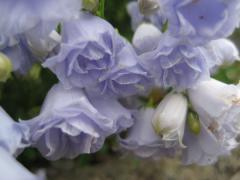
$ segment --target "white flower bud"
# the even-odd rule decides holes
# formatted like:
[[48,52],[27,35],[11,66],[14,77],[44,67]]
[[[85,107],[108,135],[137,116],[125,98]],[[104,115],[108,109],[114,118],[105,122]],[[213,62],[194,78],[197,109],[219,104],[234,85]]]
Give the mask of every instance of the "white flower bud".
[[158,45],[160,41],[160,38],[162,34],[160,30],[156,27],[153,25],[149,23],[143,23],[137,28],[133,37],[133,45],[136,50],[138,54],[140,54],[154,50]]
[[0,51],[0,82],[5,82],[9,77],[11,73],[12,69],[12,64],[9,58],[2,53]]
[[149,15],[153,13],[159,9],[159,4],[158,0],[138,0],[139,8],[140,12],[144,15]]
[[161,140],[170,141],[178,140],[180,145],[183,147],[185,147],[182,143],[182,142],[185,126],[187,111],[187,99],[181,94],[177,94],[171,93],[166,96],[158,106],[152,120],[153,127],[156,133],[160,135],[163,139]]

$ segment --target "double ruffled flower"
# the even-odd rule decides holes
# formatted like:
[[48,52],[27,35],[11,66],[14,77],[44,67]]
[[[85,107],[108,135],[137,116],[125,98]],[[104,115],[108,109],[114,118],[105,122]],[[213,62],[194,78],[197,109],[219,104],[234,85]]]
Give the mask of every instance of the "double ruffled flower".
[[131,114],[125,108],[120,105],[116,99],[106,96],[98,96],[97,94],[85,93],[84,90],[78,89],[65,89],[61,84],[57,84],[49,92],[45,100],[40,115],[31,120],[23,122],[23,126],[30,128],[30,144],[34,147],[38,148],[42,155],[48,159],[53,160],[61,158],[73,158],[84,153],[92,153],[98,151],[102,146],[106,137],[119,132],[131,126],[133,124]]
[[119,96],[126,96],[135,94],[138,92],[143,92],[148,82],[147,73],[139,66],[138,58],[134,50],[128,42],[120,36],[112,26],[107,22],[99,18],[83,12],[78,20],[68,22],[63,24],[63,40],[58,54],[46,60],[43,66],[50,68],[57,76],[66,88],[77,87],[84,88],[89,87],[97,91],[102,94],[113,94]]
[[[208,57],[201,47],[193,47],[186,44],[166,34],[157,33],[157,29],[149,26],[141,25],[138,29],[135,34],[133,43],[139,53],[141,64],[155,79],[157,85],[161,87],[173,87],[177,89],[185,89],[191,87],[209,76]],[[138,31],[142,32],[144,33],[138,33]],[[151,38],[148,37],[151,36]]]

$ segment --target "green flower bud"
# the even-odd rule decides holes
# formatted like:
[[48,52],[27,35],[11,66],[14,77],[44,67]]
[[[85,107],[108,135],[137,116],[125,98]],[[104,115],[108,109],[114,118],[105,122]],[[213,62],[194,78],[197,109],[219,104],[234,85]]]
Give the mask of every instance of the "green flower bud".
[[81,1],[83,2],[83,7],[84,9],[89,11],[92,12],[96,12],[98,8],[99,4],[99,0],[85,0]]
[[188,115],[187,122],[189,129],[193,134],[198,135],[200,134],[201,130],[201,125],[197,114],[192,112],[189,112]]
[[0,82],[5,82],[10,76],[12,69],[12,64],[10,60],[7,56],[0,52]]

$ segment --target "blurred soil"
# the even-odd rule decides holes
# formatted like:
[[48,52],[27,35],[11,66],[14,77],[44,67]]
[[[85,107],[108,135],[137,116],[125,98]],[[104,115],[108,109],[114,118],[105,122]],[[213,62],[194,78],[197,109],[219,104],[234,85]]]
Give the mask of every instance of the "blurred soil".
[[234,152],[234,156],[222,158],[219,162],[214,165],[210,166],[202,167],[194,165],[189,166],[185,166],[181,165],[180,160],[164,159],[157,161],[144,160],[135,158],[131,155],[127,156],[116,156],[106,157],[102,159],[98,162],[93,165],[83,166],[77,161],[72,161],[66,160],[54,162],[47,171],[48,177],[49,180],[240,180],[240,151],[238,152]]

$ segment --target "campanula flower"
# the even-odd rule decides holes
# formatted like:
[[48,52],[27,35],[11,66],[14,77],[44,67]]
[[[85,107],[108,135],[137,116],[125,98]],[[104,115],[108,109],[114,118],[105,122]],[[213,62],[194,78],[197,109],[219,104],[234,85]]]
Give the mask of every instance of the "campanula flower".
[[132,125],[132,120],[130,112],[120,105],[117,100],[106,96],[99,96],[96,94],[86,93],[80,89],[66,89],[60,84],[56,84],[49,92],[45,100],[40,113],[38,116],[31,120],[22,122],[22,126],[27,126],[30,130],[30,144],[38,149],[44,157],[51,160],[55,160],[61,158],[74,158],[80,154],[91,153],[100,150],[103,145],[105,138],[115,133],[117,133]]
[[[209,77],[209,70],[207,62],[208,61],[208,57],[205,51],[202,50],[202,47],[193,47],[186,43],[172,37],[168,33],[164,33],[160,37],[156,32],[154,36],[157,38],[147,38],[150,36],[143,33],[142,34],[138,33],[139,34],[135,34],[135,39],[141,39],[141,41],[134,41],[134,47],[138,47],[138,52],[141,52],[140,57],[141,65],[153,76],[155,80],[157,85],[161,87],[173,87],[179,90],[185,89],[190,87],[204,79]],[[144,44],[152,44],[146,49]],[[147,50],[146,53],[142,50]],[[137,44],[141,42],[143,44]],[[141,37],[136,37],[138,35]],[[144,49],[139,49],[139,47]]]
[[104,20],[92,15],[86,13],[82,13],[79,19],[63,24],[63,40],[58,54],[47,59],[43,65],[51,69],[56,74],[58,78],[64,85],[67,88],[75,87],[97,89],[95,90],[102,94],[112,94],[118,96],[126,96],[135,94],[139,92],[144,92],[145,88],[148,83],[148,75],[139,64],[138,57],[132,47],[124,38],[120,36],[110,24]]
[[185,163],[189,164],[196,163],[201,165],[212,164],[217,160],[219,156],[229,155],[232,150],[237,147],[238,143],[237,144],[236,139],[240,132],[240,123],[239,119],[240,115],[240,87],[233,85],[228,85],[214,79],[210,79],[202,82],[194,87],[188,90],[189,97],[191,102],[194,109],[198,114],[200,119],[201,125],[201,131],[200,135],[186,135],[185,138],[187,148],[185,152]]

